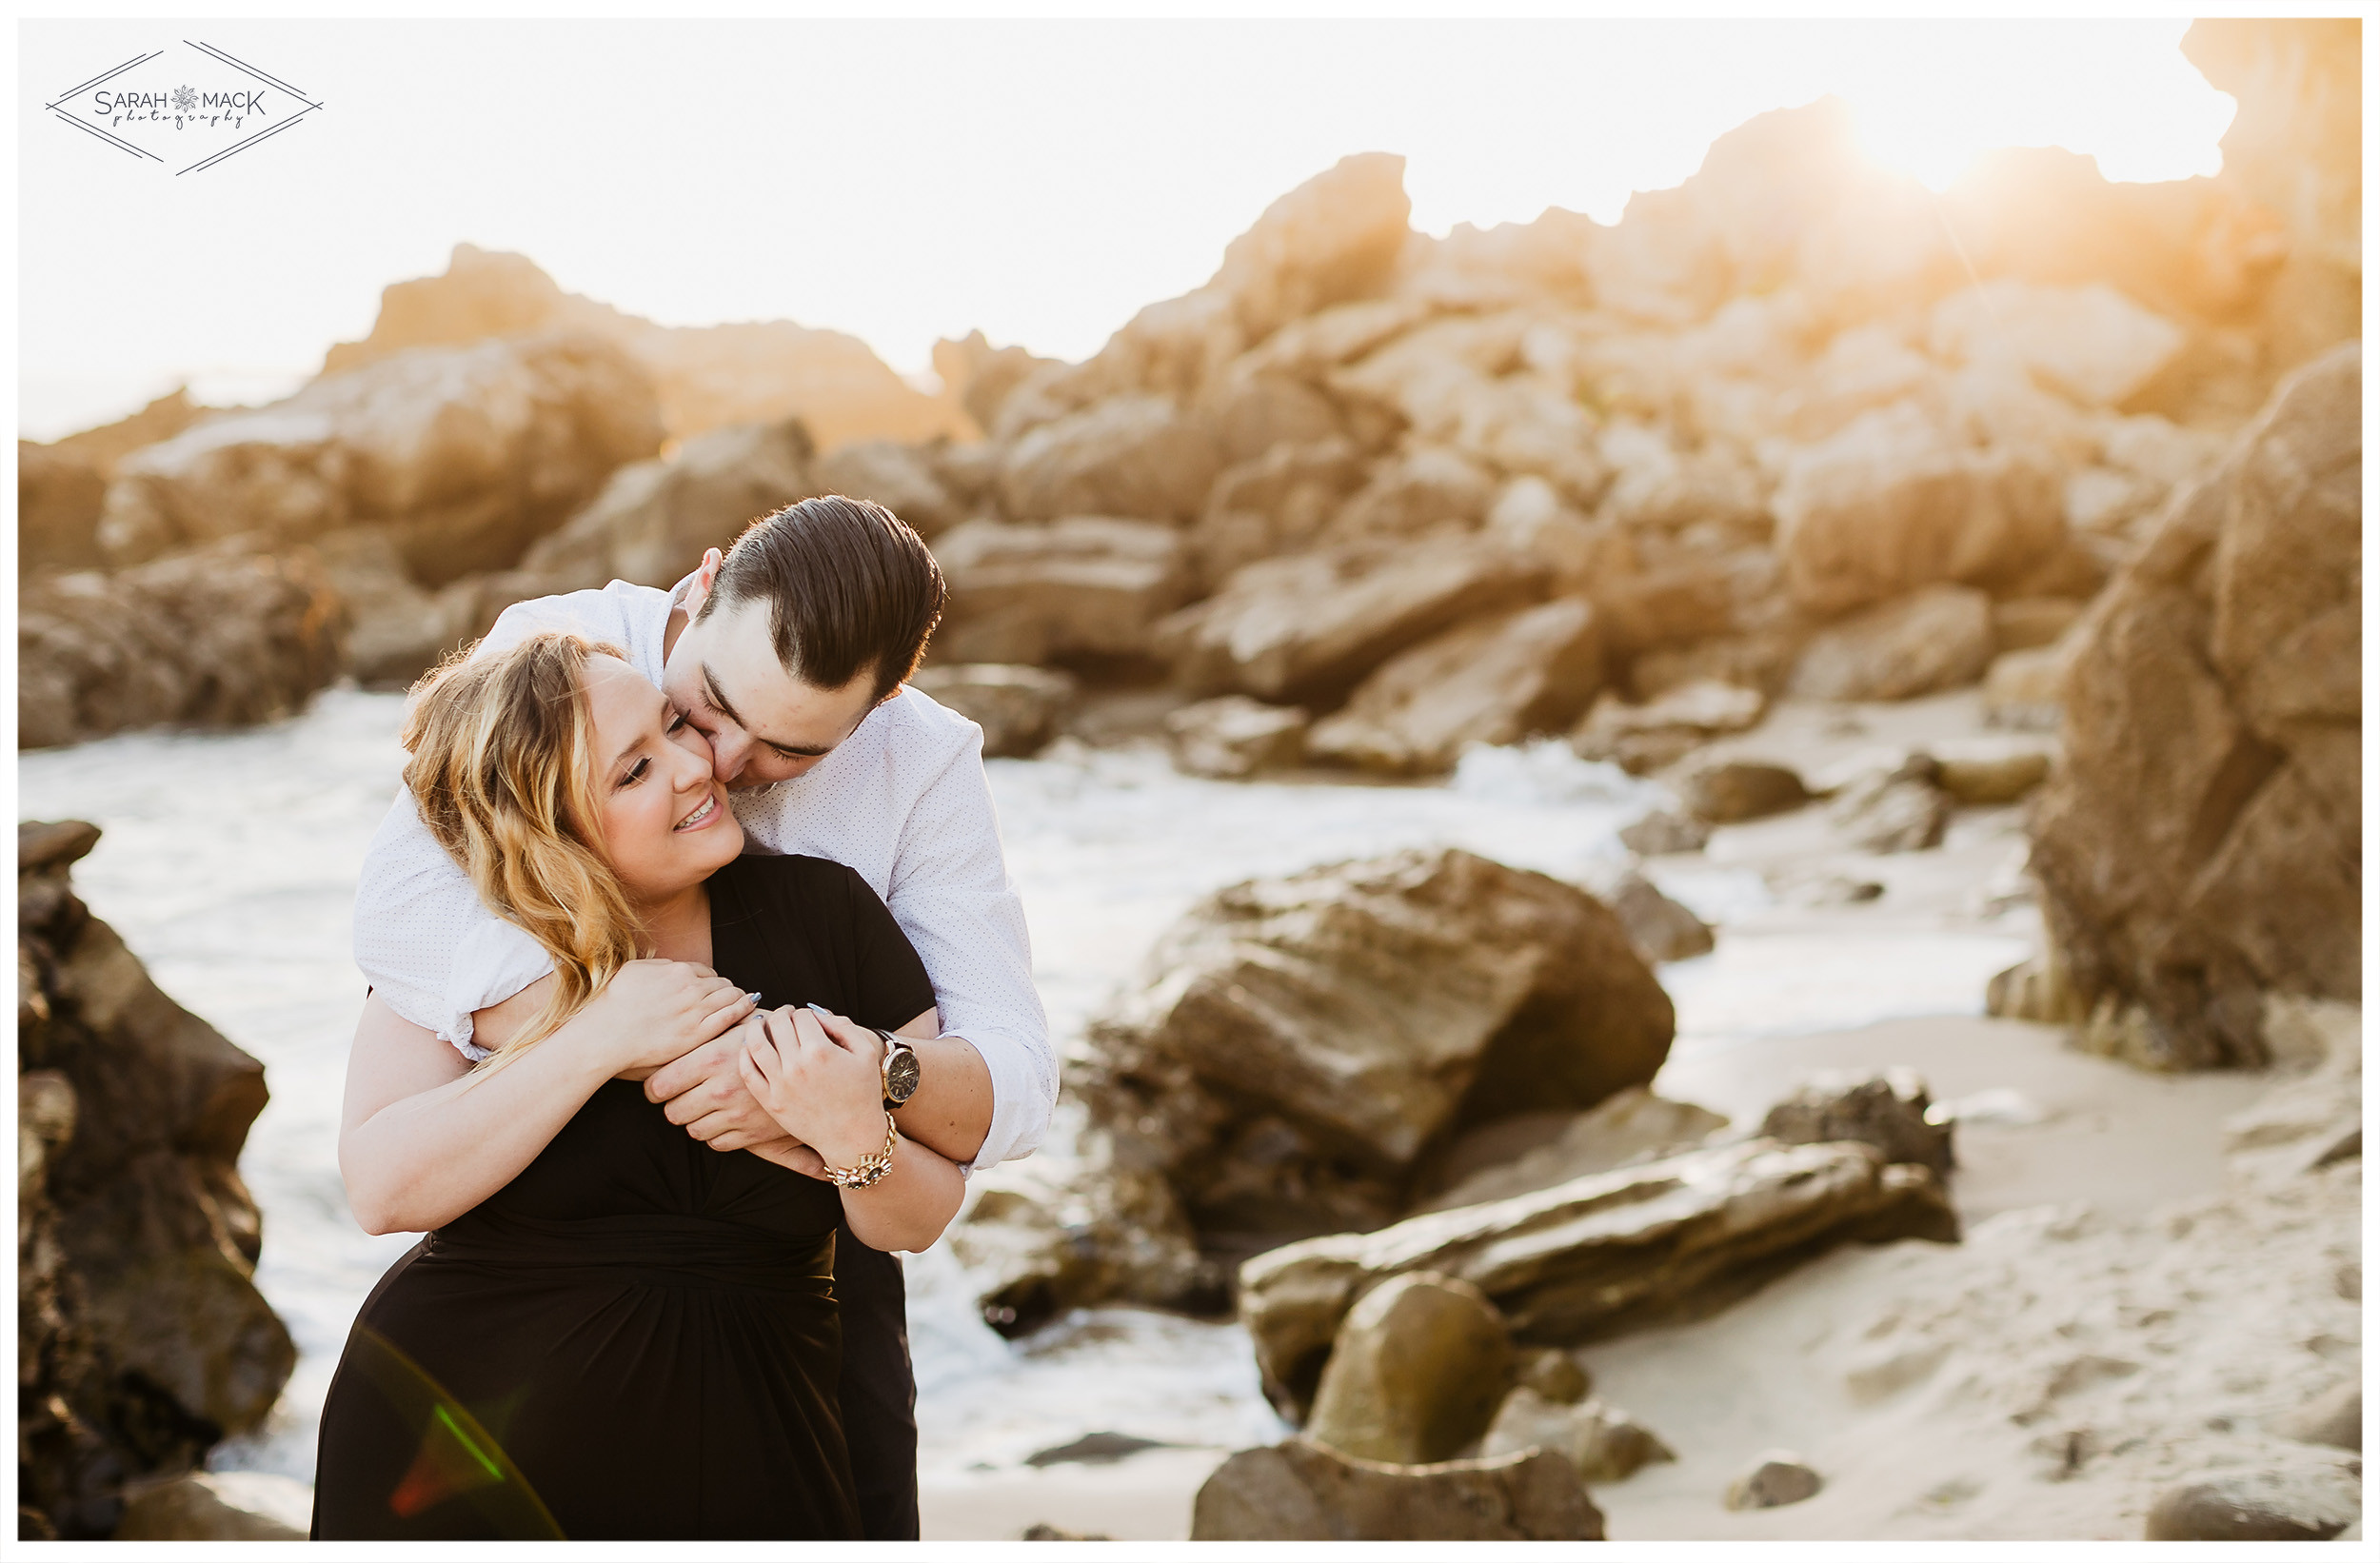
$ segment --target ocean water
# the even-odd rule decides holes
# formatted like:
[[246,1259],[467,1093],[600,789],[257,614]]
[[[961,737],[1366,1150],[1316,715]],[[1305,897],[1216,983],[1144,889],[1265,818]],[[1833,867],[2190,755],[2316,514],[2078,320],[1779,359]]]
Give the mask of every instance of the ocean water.
[[[250,1132],[241,1168],[263,1211],[264,1245],[256,1280],[297,1338],[298,1368],[268,1426],[217,1451],[217,1468],[266,1470],[310,1481],[318,1410],[350,1321],[367,1289],[413,1239],[363,1235],[347,1214],[334,1157],[347,1048],[365,986],[349,959],[351,895],[364,849],[398,787],[400,696],[334,689],[289,722],[228,735],[138,734],[19,757],[20,819],[88,818],[106,833],[74,874],[78,893],[123,936],[163,988],[265,1062],[272,1099]],[[1450,782],[1429,785],[1210,782],[1180,776],[1156,749],[1093,750],[1063,742],[1041,759],[989,763],[1004,845],[1028,915],[1038,978],[1061,1046],[1134,971],[1160,932],[1199,896],[1239,880],[1409,846],[1449,844],[1573,880],[1595,880],[1624,861],[1616,829],[1665,799],[1662,789],[1550,744],[1473,751]],[[908,1261],[924,1474],[993,1473],[1095,1430],[1219,1449],[1272,1440],[1284,1430],[1261,1397],[1246,1338],[1237,1327],[1129,1309],[1084,1309],[1022,1342],[1002,1341],[975,1317],[964,1270],[941,1247]],[[2005,931],[1910,928],[1856,938],[1729,933],[1724,925],[1771,904],[1758,875],[1716,866],[1663,871],[1663,887],[1723,928],[1715,953],[1661,969],[1679,1014],[1678,1056],[1900,1015],[1974,1012],[1988,976],[2024,953]],[[1065,1153],[1062,1116],[1049,1154]]]

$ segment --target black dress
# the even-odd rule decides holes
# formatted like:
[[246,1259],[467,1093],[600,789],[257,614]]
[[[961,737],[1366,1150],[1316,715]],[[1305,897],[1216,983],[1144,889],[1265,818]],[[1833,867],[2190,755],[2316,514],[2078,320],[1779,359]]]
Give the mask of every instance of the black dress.
[[[319,1443],[313,1535],[321,1539],[668,1539],[914,1537],[915,1429],[899,1262],[849,1237],[836,1189],[743,1153],[714,1153],[670,1123],[633,1081],[604,1084],[527,1168],[482,1204],[426,1237],[381,1279],[362,1309],[326,1399]],[[811,857],[744,857],[710,880],[715,968],[774,1006],[816,1001],[870,1025],[900,1026],[935,1001],[922,963],[881,901],[851,869]]]

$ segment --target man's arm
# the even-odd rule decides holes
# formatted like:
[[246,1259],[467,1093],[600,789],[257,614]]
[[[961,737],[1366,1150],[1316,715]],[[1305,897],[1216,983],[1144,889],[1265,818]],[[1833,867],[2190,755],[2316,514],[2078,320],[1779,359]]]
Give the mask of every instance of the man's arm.
[[550,960],[531,937],[486,908],[465,872],[443,849],[421,820],[410,793],[400,791],[368,847],[357,889],[353,935],[355,960],[375,992],[396,1015],[450,1041],[469,1058],[485,1056],[473,1043],[473,1012],[496,1005],[550,972]]

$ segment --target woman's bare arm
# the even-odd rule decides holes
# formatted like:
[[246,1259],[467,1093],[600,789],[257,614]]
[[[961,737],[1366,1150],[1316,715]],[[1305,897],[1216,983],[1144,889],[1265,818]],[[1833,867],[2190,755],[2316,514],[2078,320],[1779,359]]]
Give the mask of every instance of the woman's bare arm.
[[509,1181],[537,1156],[603,1082],[624,1070],[652,1063],[728,1028],[751,1012],[748,998],[704,968],[664,961],[639,961],[623,970],[605,993],[549,1037],[501,1069],[473,1072],[451,1045],[398,1016],[376,997],[367,1000],[352,1044],[339,1142],[339,1159],[352,1212],[367,1232],[428,1231],[472,1208]]

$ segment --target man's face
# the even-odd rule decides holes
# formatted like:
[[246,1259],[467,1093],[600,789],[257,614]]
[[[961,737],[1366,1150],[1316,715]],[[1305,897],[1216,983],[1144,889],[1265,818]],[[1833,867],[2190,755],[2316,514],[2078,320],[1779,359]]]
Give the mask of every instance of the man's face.
[[872,675],[865,672],[839,690],[823,689],[798,680],[784,669],[771,642],[766,604],[748,601],[721,603],[706,619],[686,624],[669,653],[664,671],[663,692],[710,743],[715,776],[729,788],[749,788],[799,777],[847,738],[874,706]]

